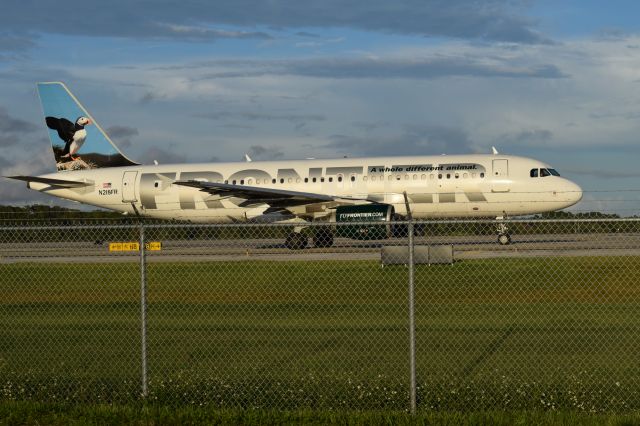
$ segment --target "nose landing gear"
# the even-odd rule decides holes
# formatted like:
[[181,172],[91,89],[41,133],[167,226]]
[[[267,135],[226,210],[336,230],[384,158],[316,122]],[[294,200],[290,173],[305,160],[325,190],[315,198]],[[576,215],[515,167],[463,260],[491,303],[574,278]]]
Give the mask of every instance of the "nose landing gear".
[[[511,244],[511,236],[509,232],[508,225],[503,222],[498,222],[496,229],[498,235],[497,240],[500,245],[507,245]],[[495,218],[499,221],[504,220],[506,216],[502,217]]]

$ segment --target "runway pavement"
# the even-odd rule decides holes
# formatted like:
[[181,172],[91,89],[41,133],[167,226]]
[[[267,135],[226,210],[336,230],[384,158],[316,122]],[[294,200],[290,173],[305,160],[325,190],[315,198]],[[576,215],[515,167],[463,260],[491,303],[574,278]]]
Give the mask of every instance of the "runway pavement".
[[[368,260],[379,260],[381,247],[385,245],[407,245],[407,238],[397,238],[375,241],[360,241],[340,238],[336,240],[332,248],[315,248],[310,245],[307,249],[293,251],[285,248],[283,241],[278,239],[168,240],[162,241],[162,251],[147,251],[148,262],[239,261],[253,260],[278,261]],[[499,246],[494,235],[442,237],[415,237],[415,245],[453,245],[454,259],[459,260],[495,258],[515,258],[573,256],[640,256],[640,233],[592,233],[588,234],[553,234],[513,236],[512,245]],[[0,243],[0,263],[33,262],[92,263],[139,262],[139,252],[109,252],[109,241],[88,241],[84,242],[58,242]]]

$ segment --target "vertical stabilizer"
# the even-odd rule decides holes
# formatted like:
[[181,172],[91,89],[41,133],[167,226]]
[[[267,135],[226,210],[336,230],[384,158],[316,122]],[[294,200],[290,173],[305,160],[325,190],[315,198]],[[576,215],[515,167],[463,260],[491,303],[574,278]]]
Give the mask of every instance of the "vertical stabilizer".
[[126,157],[111,140],[99,125],[62,82],[48,82],[46,83],[37,83],[38,91],[56,162],[58,171],[79,170],[96,168],[130,166],[137,164]]

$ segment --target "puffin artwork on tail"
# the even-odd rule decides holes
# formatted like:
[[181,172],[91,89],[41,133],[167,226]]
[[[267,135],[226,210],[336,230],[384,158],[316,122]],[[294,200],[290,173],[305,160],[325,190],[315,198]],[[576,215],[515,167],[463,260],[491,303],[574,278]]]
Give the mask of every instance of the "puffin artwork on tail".
[[84,127],[93,123],[91,120],[85,116],[81,116],[73,123],[65,118],[58,118],[49,116],[45,118],[48,128],[57,131],[58,135],[65,143],[63,151],[60,157],[61,161],[74,161],[81,158],[78,156],[74,157],[86,140],[87,133]]

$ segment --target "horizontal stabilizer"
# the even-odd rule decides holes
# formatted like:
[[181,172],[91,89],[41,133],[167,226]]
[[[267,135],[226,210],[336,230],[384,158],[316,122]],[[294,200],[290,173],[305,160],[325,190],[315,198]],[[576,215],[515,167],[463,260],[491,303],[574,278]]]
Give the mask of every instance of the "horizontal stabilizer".
[[35,182],[40,183],[67,188],[77,188],[89,186],[93,186],[95,182],[86,182],[67,180],[47,178],[40,177],[34,176],[7,176],[7,178],[29,182]]

